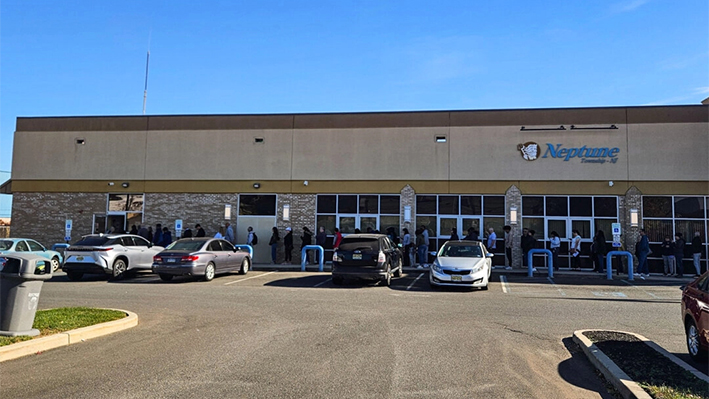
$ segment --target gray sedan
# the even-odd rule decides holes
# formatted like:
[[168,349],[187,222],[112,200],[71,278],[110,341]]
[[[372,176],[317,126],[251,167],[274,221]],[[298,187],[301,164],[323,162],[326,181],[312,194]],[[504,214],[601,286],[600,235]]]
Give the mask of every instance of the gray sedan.
[[153,257],[152,271],[159,275],[163,281],[170,281],[175,276],[197,276],[202,277],[207,281],[211,281],[217,273],[237,271],[241,274],[246,274],[250,268],[251,260],[248,252],[244,252],[239,250],[226,240],[214,238],[185,238],[174,242],[163,251]]

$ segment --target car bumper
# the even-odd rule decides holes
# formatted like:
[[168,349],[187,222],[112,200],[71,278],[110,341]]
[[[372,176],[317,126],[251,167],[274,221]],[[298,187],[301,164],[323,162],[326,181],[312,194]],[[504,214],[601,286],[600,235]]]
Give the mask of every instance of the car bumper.
[[[429,282],[433,285],[441,286],[466,287],[483,287],[488,284],[487,271],[484,269],[477,272],[464,275],[451,275],[437,271],[431,268],[429,274]],[[460,281],[455,279],[460,276]]]
[[111,273],[111,270],[103,267],[103,266],[92,263],[65,263],[62,267],[62,271],[67,272],[78,272],[86,274],[104,274]]
[[203,276],[205,272],[206,265],[184,264],[169,265],[167,264],[153,264],[151,269],[154,273],[171,275],[178,276]]
[[380,280],[386,277],[387,274],[385,269],[379,266],[375,267],[367,266],[369,267],[343,266],[335,262],[332,268],[332,275],[338,277],[368,280]]

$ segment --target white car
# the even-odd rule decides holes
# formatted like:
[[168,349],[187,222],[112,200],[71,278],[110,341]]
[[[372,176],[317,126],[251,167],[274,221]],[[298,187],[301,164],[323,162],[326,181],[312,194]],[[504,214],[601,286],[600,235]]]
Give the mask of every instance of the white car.
[[491,272],[493,255],[487,252],[481,242],[473,241],[447,241],[440,249],[429,273],[429,282],[432,287],[446,286],[480,288],[487,291]]

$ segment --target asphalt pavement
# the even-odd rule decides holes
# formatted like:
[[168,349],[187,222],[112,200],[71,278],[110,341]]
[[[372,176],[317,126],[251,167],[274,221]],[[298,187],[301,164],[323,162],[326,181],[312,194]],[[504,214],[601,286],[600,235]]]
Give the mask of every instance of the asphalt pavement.
[[573,331],[590,327],[638,332],[686,360],[680,313],[680,281],[666,280],[630,282],[621,278],[609,281],[597,275],[557,275],[554,280],[496,271],[488,291],[454,289],[430,290],[425,271],[411,270],[388,287],[354,283],[339,287],[332,284],[329,273],[259,270],[243,276],[234,274],[219,276],[209,283],[178,279],[166,283],[150,273],[116,283],[97,276],[73,283],[60,273],[43,286],[40,308],[67,306],[115,307],[136,312],[140,318],[139,326],[119,333],[0,364],[2,398],[196,398],[211,397],[328,398],[460,398],[464,397],[507,398],[611,398],[585,357],[571,341]]

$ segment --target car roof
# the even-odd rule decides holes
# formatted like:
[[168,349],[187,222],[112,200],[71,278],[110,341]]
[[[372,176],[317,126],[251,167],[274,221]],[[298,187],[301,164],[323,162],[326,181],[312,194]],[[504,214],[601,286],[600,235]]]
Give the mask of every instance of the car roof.
[[145,239],[145,238],[138,235],[126,233],[111,233],[109,234],[91,234],[82,236],[82,238],[91,237],[105,237],[109,239],[111,239],[128,236],[135,237],[139,237]]
[[454,241],[447,241],[442,245],[455,246],[468,246],[472,244],[478,245],[482,245],[483,244],[479,241],[461,240]]
[[186,238],[182,238],[176,241],[207,241],[215,239],[219,239],[220,238],[208,237],[190,237]]
[[25,240],[29,240],[36,241],[38,240],[27,238],[14,238],[8,237],[10,238],[0,238],[0,240],[8,240],[17,242],[18,241]]
[[388,237],[384,234],[383,234],[361,233],[363,234],[349,234],[342,238],[364,238],[371,239],[385,237]]

